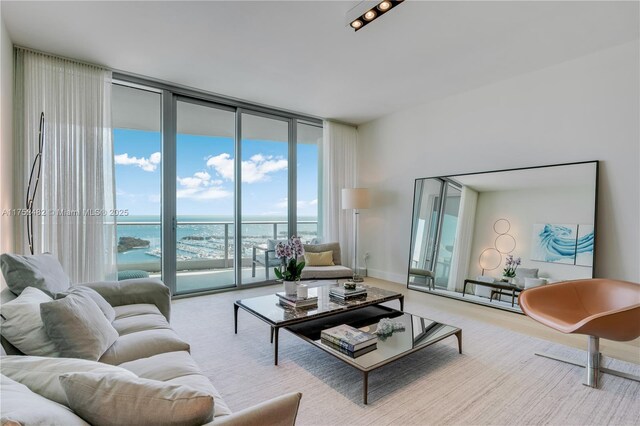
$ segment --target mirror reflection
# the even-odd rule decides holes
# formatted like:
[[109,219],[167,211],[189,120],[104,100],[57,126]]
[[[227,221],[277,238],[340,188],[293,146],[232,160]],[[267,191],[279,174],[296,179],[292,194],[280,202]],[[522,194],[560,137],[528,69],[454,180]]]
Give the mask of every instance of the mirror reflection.
[[415,181],[414,202],[408,283],[409,288],[461,299],[509,310],[521,312],[516,299],[523,289],[560,281],[592,277],[594,256],[597,161],[572,164],[419,179]]

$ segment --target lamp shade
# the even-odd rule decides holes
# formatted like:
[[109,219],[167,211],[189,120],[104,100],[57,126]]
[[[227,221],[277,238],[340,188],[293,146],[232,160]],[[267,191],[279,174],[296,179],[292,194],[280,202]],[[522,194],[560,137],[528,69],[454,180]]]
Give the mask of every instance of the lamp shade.
[[342,209],[366,209],[370,207],[370,194],[368,188],[343,188],[342,191]]

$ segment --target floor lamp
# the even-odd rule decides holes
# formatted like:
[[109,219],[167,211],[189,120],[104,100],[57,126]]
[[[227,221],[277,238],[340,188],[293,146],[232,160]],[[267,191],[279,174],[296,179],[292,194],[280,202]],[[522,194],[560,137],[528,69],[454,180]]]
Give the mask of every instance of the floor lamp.
[[363,280],[359,273],[358,266],[358,254],[357,250],[358,240],[358,229],[359,209],[366,209],[370,207],[370,196],[368,188],[352,188],[350,189],[346,188],[342,190],[342,209],[349,210],[354,210],[354,265],[353,282],[362,282]]

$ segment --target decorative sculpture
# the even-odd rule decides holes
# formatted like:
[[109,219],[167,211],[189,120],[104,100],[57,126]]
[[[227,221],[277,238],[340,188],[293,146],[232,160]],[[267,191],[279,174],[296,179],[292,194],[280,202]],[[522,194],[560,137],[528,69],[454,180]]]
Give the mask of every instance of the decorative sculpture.
[[33,212],[33,206],[41,174],[41,159],[43,150],[44,136],[44,112],[42,112],[40,118],[38,141],[38,152],[35,157],[31,168],[26,196],[26,207],[27,211],[26,220],[27,236],[30,253],[34,255]]

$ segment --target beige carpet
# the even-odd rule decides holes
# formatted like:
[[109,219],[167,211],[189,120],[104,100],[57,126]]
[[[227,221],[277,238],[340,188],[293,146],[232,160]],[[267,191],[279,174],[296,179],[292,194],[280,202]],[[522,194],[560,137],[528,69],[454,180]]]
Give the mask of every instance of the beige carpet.
[[[581,385],[584,369],[534,356],[537,350],[582,360],[584,354],[577,350],[441,311],[427,308],[408,292],[405,307],[407,311],[463,328],[463,355],[458,355],[455,336],[371,373],[369,381],[369,406],[362,405],[362,378],[361,373],[285,331],[280,332],[280,366],[273,366],[273,348],[269,341],[269,328],[265,323],[241,310],[239,314],[239,335],[233,334],[233,300],[272,293],[272,287],[238,291],[173,301],[172,324],[180,335],[191,343],[193,356],[221,393],[232,410],[238,410],[287,392],[300,391],[303,395],[298,420],[298,425],[380,425],[473,424],[515,425],[534,424],[574,425],[640,425],[640,383],[604,374],[601,389],[595,390]],[[614,360],[606,366],[640,375],[640,366]],[[397,308],[397,301],[388,304]]]

